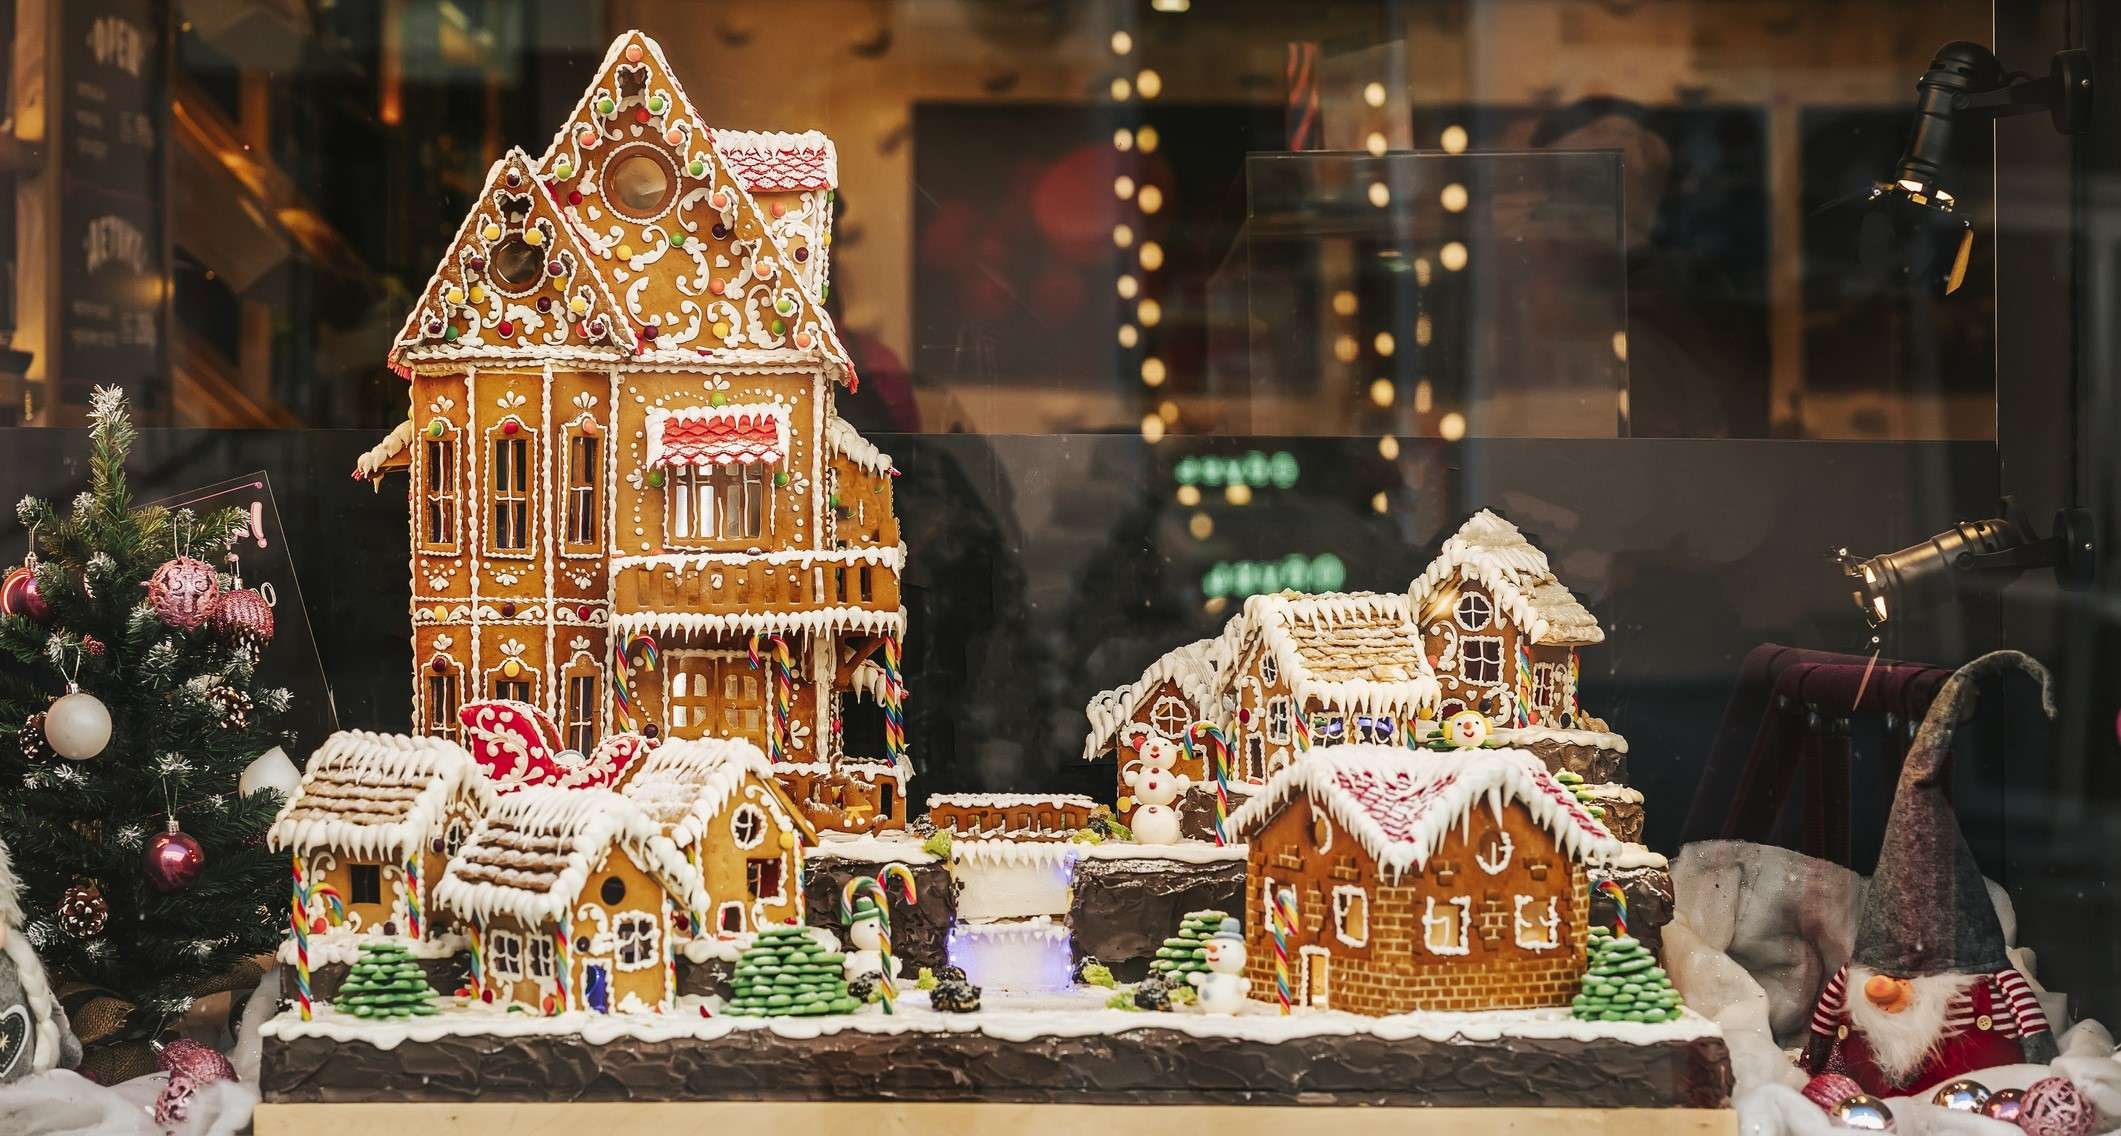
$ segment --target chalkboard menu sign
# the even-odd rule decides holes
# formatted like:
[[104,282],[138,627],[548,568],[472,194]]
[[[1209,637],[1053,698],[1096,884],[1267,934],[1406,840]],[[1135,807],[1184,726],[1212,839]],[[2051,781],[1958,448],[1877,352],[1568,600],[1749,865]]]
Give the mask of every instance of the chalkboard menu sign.
[[60,6],[59,245],[61,265],[59,298],[61,399],[83,402],[91,385],[123,385],[149,416],[166,407],[168,248],[166,229],[166,140],[170,41],[168,0],[68,0]]

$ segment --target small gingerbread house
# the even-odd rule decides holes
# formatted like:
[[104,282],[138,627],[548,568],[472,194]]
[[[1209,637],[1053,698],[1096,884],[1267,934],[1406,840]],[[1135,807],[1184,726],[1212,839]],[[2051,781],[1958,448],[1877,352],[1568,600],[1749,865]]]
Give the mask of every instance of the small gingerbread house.
[[773,763],[773,772],[791,800],[817,829],[868,835],[905,829],[908,818],[907,784],[913,775],[909,761],[842,757],[827,761],[781,761]]
[[[1585,863],[1620,853],[1622,845],[1528,752],[1506,749],[1440,753],[1391,745],[1345,745],[1316,748],[1279,771],[1231,820],[1234,833],[1248,844],[1247,948],[1255,998],[1275,999],[1276,929],[1283,930],[1298,1004],[1378,1016],[1421,1010],[1470,1011],[1567,1005],[1586,967],[1589,902]],[[1275,898],[1286,890],[1291,924],[1278,924]]]
[[435,901],[468,924],[473,954],[472,983],[476,995],[493,1004],[515,1003],[543,1012],[639,1012],[666,1009],[675,999],[675,938],[678,913],[707,907],[701,879],[687,854],[641,805],[609,789],[566,789],[543,786],[526,788],[498,799],[455,857],[435,890]]
[[305,919],[313,950],[323,948],[336,939],[401,938],[416,943],[440,942],[448,920],[434,909],[433,890],[448,863],[494,798],[471,755],[448,739],[343,730],[328,737],[310,759],[301,782],[268,831],[268,847],[292,855],[297,889],[307,896]]
[[1246,780],[1259,781],[1274,774],[1307,747],[1350,743],[1403,744],[1421,720],[1435,716],[1439,689],[1403,595],[1364,592],[1305,595],[1285,593],[1249,597],[1242,613],[1227,630],[1229,667],[1224,678],[1236,701],[1233,719],[1227,726],[1238,772]]
[[1490,510],[1481,510],[1445,541],[1437,557],[1409,588],[1408,598],[1441,689],[1443,717],[1499,695],[1511,710],[1504,725],[1577,728],[1586,718],[1577,701],[1578,648],[1604,642],[1604,635],[1595,618],[1551,572],[1546,555],[1528,541],[1515,525]]
[[685,856],[702,883],[698,906],[687,906],[674,916],[679,941],[725,933],[754,932],[771,925],[802,921],[804,911],[800,885],[806,848],[816,845],[817,832],[782,791],[764,754],[749,741],[720,739],[670,740],[646,755],[626,777],[620,792],[653,820]]
[[[1084,744],[1083,759],[1090,762],[1116,751],[1118,767],[1123,770],[1140,757],[1140,746],[1148,737],[1159,737],[1176,744],[1196,721],[1223,723],[1231,711],[1225,703],[1226,636],[1220,635],[1180,646],[1158,658],[1134,681],[1094,695],[1085,709],[1090,725]],[[1198,759],[1192,759],[1180,764],[1178,771],[1198,781],[1205,776]]]
[[1063,841],[1088,827],[1097,803],[1085,795],[1065,794],[965,793],[930,795],[927,800],[929,821],[955,838],[1033,841]]

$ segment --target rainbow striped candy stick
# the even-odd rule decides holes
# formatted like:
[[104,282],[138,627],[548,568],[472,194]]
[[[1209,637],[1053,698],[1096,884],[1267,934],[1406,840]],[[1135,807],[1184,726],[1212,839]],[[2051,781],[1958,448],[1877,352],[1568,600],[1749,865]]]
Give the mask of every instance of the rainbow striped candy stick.
[[291,857],[292,873],[292,887],[290,923],[296,947],[296,969],[298,1002],[301,1020],[308,1021],[313,1019],[308,943],[307,910],[310,893],[304,884],[301,860],[299,856]]
[[[785,757],[780,726],[777,715],[777,698],[773,707],[775,716],[774,727],[768,731],[768,755],[771,761],[778,763]],[[749,640],[747,655],[751,666],[763,674],[766,658],[762,650],[762,636],[758,633],[753,633]]]
[[906,747],[903,707],[905,692],[903,684],[901,646],[896,633],[886,635],[881,651],[885,680],[884,702],[887,754],[895,765],[904,758]]
[[629,653],[637,646],[641,648],[644,670],[654,672],[659,662],[659,651],[656,641],[651,636],[637,635],[615,644],[614,677],[614,699],[621,714],[632,724],[639,725],[644,721],[629,676],[630,664]]
[[1580,671],[1579,655],[1576,649],[1572,648],[1569,653],[1569,683],[1566,704],[1572,720],[1581,718],[1580,706],[1578,698]]
[[1520,728],[1531,726],[1532,702],[1532,687],[1531,683],[1532,665],[1528,649],[1524,641],[1520,639],[1516,646],[1517,665],[1516,686],[1516,705],[1513,716],[1513,724]]
[[556,927],[553,932],[555,952],[556,1011],[563,1014],[569,1009],[571,1000],[570,995],[572,978],[569,942],[565,927]]
[[1268,922],[1274,945],[1277,997],[1281,1014],[1285,1016],[1291,1014],[1292,1000],[1287,939],[1295,921],[1293,909],[1293,889],[1284,888],[1273,893],[1273,907],[1269,914]]
[[783,753],[792,748],[793,670],[791,654],[785,639],[778,635],[772,637],[773,655],[776,668],[774,683],[774,717],[776,730],[781,737]]
[[1202,760],[1212,764],[1216,790],[1215,834],[1217,846],[1226,846],[1229,842],[1228,820],[1230,811],[1229,792],[1230,749],[1227,738],[1218,726],[1210,722],[1198,722],[1188,733],[1185,739],[1188,756],[1193,756],[1193,737],[1198,736],[1206,740],[1207,756]]
[[421,856],[416,848],[408,857],[404,865],[404,893],[407,916],[407,933],[409,938],[418,939],[423,937],[423,910],[420,896],[421,884]]
[[475,920],[467,923],[466,927],[470,958],[468,981],[468,988],[474,1000],[481,1000],[484,993],[483,938],[479,923]]
[[1311,739],[1307,715],[1297,714],[1295,722],[1295,736],[1299,752],[1308,751],[1311,747]]
[[1595,889],[1598,893],[1608,896],[1615,905],[1615,923],[1614,934],[1616,938],[1627,936],[1627,904],[1624,890],[1614,881],[1609,879],[1600,882]]
[[[877,878],[861,877],[849,880],[843,888],[840,915],[842,922],[851,925],[855,898],[862,894],[869,894],[878,907],[879,954],[881,965],[877,988],[884,1013],[889,1016],[895,1013],[896,988],[891,972],[890,921],[888,891],[883,881],[884,873],[880,872]],[[909,878],[907,885],[909,894],[912,886]]]

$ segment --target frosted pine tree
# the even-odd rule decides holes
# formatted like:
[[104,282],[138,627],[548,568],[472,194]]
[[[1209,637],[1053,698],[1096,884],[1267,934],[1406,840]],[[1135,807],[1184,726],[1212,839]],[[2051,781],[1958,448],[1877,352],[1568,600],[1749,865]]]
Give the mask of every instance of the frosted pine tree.
[[737,1016],[809,1016],[853,1012],[859,1005],[843,975],[844,954],[827,950],[805,927],[773,926],[758,932],[754,944],[740,955],[733,978],[734,997],[726,1011]]
[[431,1015],[437,1012],[432,991],[422,967],[404,946],[396,944],[377,944],[364,947],[332,1002],[335,1009],[362,1018],[400,1018]]
[[1184,984],[1184,974],[1207,971],[1204,944],[1230,916],[1220,910],[1203,910],[1189,913],[1184,916],[1178,933],[1167,939],[1150,965],[1154,973]]
[[1614,936],[1609,928],[1597,926],[1590,930],[1589,968],[1582,981],[1581,990],[1571,1005],[1574,1018],[1587,1021],[1665,1022],[1682,1017],[1682,1003],[1665,970],[1657,965],[1653,954],[1632,937]]

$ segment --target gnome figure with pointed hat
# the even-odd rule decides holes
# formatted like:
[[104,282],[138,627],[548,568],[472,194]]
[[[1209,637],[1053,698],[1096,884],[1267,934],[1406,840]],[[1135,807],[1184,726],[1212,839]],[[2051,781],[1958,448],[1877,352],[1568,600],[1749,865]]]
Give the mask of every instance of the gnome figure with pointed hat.
[[2057,1056],[2053,1034],[2029,983],[2007,958],[2000,921],[1941,784],[1955,727],[1972,712],[1975,683],[1985,674],[2016,665],[2040,680],[2045,711],[2055,714],[2050,679],[2044,667],[2019,651],[1998,651],[1970,662],[1946,681],[1933,702],[1903,766],[1875,874],[1863,905],[1851,960],[1826,984],[1813,1017],[1805,1058],[1810,1071],[1846,1073],[1873,1096],[1914,1095],[1979,1069],[2022,1063],[2045,1063]]

